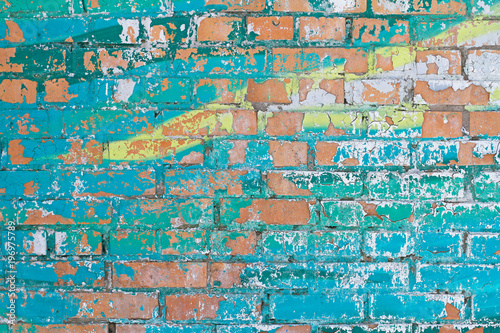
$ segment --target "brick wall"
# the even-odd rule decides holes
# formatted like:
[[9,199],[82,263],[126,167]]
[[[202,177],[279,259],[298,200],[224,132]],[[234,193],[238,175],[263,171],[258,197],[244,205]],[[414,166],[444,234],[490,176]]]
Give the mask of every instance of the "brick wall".
[[495,0],[349,0],[0,0],[0,209],[2,256],[0,263],[0,332],[132,332],[225,333],[500,332],[500,108],[500,4]]

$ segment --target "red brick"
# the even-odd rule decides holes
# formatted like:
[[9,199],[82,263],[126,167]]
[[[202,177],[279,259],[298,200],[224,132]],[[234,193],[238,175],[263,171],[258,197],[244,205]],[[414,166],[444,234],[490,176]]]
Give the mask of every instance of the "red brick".
[[456,90],[451,86],[445,89],[439,88],[439,90],[432,90],[429,85],[429,82],[425,81],[417,81],[414,92],[415,96],[420,95],[425,102],[432,105],[469,105],[467,104],[475,105],[487,105],[489,101],[489,94],[482,86],[474,84],[470,82],[466,88],[462,82],[458,82],[461,86]]
[[[462,112],[447,112],[429,111],[423,113],[424,119],[422,126],[422,138],[434,138],[436,137],[451,138],[462,137]],[[471,128],[472,126],[472,113],[471,115]]]
[[108,293],[86,293],[80,292],[78,293],[72,293],[71,296],[79,307],[78,314],[69,318],[90,319],[152,319],[154,314],[158,311],[159,303],[158,296],[154,294],[139,293],[133,294],[127,294],[118,292]]
[[272,114],[272,116],[267,118],[266,133],[272,136],[289,136],[294,135],[298,133],[302,130],[302,122],[305,114],[298,112],[277,112]]
[[273,165],[276,167],[302,166],[307,164],[307,160],[308,144],[304,142],[287,142],[269,141],[269,153],[273,159]]
[[[333,80],[329,79],[321,79],[319,82],[319,89],[327,93],[335,96],[335,103],[342,104],[344,103],[344,79],[337,79]],[[302,102],[306,101],[308,95],[312,90],[315,80],[311,79],[300,79],[299,84],[299,101]],[[322,103],[327,104],[332,103],[328,101],[319,100],[318,103]]]
[[332,166],[338,165],[337,164],[333,162],[333,159],[337,153],[338,145],[338,143],[332,142],[318,142],[315,148],[316,160],[317,165]]
[[[417,51],[416,56],[417,66],[419,74],[444,74],[457,75],[461,74],[461,58],[460,51],[454,50],[446,50],[442,51],[436,50],[429,51]],[[433,59],[439,60],[439,58],[444,58],[448,60],[449,64],[449,67],[446,71],[446,68],[439,68],[436,61],[433,61]],[[424,65],[419,65],[419,63],[423,63],[427,69],[424,73],[420,68]]]
[[221,288],[232,288],[241,286],[241,280],[240,275],[245,268],[247,267],[247,263],[212,263],[210,267],[211,281],[211,286]]
[[234,17],[206,17],[201,20],[199,24],[197,36],[198,41],[228,41],[231,34],[235,34],[237,30],[243,19]]
[[272,103],[289,104],[292,102],[289,95],[289,92],[287,92],[287,85],[291,84],[291,79],[287,78],[283,79],[269,79],[262,82],[257,82],[253,79],[248,79],[248,85],[247,100],[251,102]]
[[[113,264],[113,286],[117,288],[160,288],[164,287],[169,288],[202,288],[207,286],[207,263],[187,263],[165,262],[119,262]],[[130,270],[134,272],[132,275],[126,274],[117,275],[116,268],[119,270]]]
[[[269,225],[304,225],[308,224],[311,217],[310,206],[311,202],[304,200],[269,199],[268,199],[251,199],[248,206],[240,209],[238,213],[238,217],[234,222],[241,224],[253,221],[262,222]],[[223,204],[221,215],[234,210],[231,200],[222,200],[222,206]]]
[[255,33],[255,40],[293,40],[293,32],[294,28],[293,23],[293,17],[289,16],[285,16],[281,17],[247,17],[247,32],[251,38]]
[[500,113],[496,112],[470,112],[470,136],[500,136]]
[[74,98],[78,97],[78,94],[70,94],[68,91],[70,86],[68,81],[63,78],[59,79],[55,79],[47,81],[44,83],[46,95],[45,94],[44,100],[45,102],[54,103],[67,103]]
[[5,78],[0,84],[0,101],[13,104],[16,103],[21,104],[23,103],[32,104],[36,103],[37,95],[37,82],[25,79],[16,79],[10,80]]
[[307,41],[341,41],[345,38],[346,34],[346,23],[345,18],[328,18],[322,17],[318,18],[314,17],[300,17],[300,39],[303,39]]

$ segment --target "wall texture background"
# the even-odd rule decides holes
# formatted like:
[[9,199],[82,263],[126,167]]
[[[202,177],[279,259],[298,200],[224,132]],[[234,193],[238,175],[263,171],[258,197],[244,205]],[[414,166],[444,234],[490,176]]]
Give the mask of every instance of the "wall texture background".
[[[223,333],[500,332],[500,154],[500,7],[495,0],[141,0],[0,0],[0,123],[1,141],[0,202],[2,229],[0,332],[148,332]],[[15,304],[15,324],[9,327],[9,305]]]

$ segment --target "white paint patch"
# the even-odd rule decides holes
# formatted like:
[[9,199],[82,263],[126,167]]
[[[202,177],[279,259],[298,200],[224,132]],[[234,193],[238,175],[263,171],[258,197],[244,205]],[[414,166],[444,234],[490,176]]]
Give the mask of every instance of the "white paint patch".
[[37,255],[46,255],[47,249],[47,245],[46,234],[45,232],[41,230],[37,230],[33,235],[33,244],[32,242],[33,253]]
[[116,90],[113,96],[114,101],[117,102],[128,102],[129,99],[132,95],[133,94],[136,83],[134,80],[130,79],[118,79],[118,85],[116,86]]
[[56,254],[60,255],[64,254],[64,247],[68,246],[67,245],[67,233],[65,232],[56,232],[55,237],[55,246]]
[[139,36],[139,20],[133,19],[118,19],[118,23],[122,26],[122,32],[119,37],[120,37],[122,43],[129,44],[131,44],[136,43]]

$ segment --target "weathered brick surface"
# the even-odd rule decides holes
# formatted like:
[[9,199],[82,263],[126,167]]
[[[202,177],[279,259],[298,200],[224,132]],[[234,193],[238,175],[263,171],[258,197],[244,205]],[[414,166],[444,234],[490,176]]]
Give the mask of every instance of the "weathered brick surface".
[[0,0],[0,332],[189,333],[374,333],[500,332],[500,5],[499,0],[351,0]]

